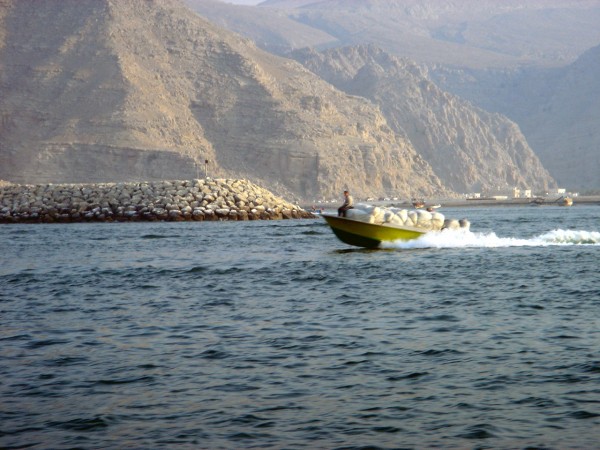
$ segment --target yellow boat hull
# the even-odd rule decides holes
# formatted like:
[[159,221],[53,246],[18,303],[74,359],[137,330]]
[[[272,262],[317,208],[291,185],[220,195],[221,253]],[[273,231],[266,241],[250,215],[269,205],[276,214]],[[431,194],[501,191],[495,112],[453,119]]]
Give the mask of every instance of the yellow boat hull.
[[379,225],[336,216],[322,215],[336,236],[344,243],[355,246],[369,248],[376,248],[383,242],[388,242],[401,240],[404,241],[416,239],[426,233],[424,231],[409,227],[402,227],[387,225]]

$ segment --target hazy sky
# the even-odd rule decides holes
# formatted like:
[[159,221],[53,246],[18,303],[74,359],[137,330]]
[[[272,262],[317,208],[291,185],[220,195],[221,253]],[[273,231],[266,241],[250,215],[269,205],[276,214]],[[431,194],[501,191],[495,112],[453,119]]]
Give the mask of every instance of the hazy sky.
[[227,3],[230,3],[244,5],[255,5],[259,3],[264,0],[221,0]]

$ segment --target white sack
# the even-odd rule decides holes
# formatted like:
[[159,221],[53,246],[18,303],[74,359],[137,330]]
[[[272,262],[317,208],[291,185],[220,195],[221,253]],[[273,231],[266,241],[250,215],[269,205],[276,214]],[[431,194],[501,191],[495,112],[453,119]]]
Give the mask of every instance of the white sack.
[[392,225],[402,226],[405,224],[403,220],[396,214],[394,214],[391,219],[389,223],[394,224]]
[[395,214],[405,223],[408,218],[408,213],[406,209],[402,209]]
[[368,213],[368,214],[372,214],[375,207],[371,205],[367,204],[359,203],[355,205],[355,208],[360,209]]
[[455,230],[460,228],[460,225],[458,220],[456,219],[446,219],[444,223],[443,229],[450,229]]
[[412,222],[412,226],[417,226],[418,222],[418,216],[416,211],[412,211],[412,210],[407,212],[408,217],[407,222],[409,221]]
[[443,214],[436,212],[435,211],[432,215],[431,223],[432,225],[432,229],[437,230],[439,230],[438,231],[442,229],[444,225],[445,218]]
[[383,212],[383,222],[386,223],[390,222],[395,215],[392,211],[388,210],[387,210]]
[[431,226],[431,223],[432,215],[430,212],[423,210],[418,210],[417,213],[417,225],[423,227],[427,226]]
[[376,207],[373,212],[372,214],[374,218],[374,223],[380,224],[384,223],[385,214],[385,210],[382,208]]
[[365,222],[369,222],[370,218],[370,214],[367,212],[361,209],[354,208],[346,211],[346,217],[351,219]]

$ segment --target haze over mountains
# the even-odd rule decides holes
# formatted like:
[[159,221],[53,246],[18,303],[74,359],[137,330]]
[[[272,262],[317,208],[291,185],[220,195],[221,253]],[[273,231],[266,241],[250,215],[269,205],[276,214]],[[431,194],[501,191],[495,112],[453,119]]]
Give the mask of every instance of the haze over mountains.
[[426,70],[410,60],[401,60],[375,47],[369,46],[355,46],[321,52],[298,50],[291,55],[312,71],[342,90],[351,94],[364,96],[379,106],[391,127],[398,133],[406,135],[422,157],[429,162],[448,187],[457,192],[467,192],[501,190],[509,186],[530,186],[541,180],[546,188],[553,181],[529,146],[516,125],[504,116],[487,112],[456,96],[443,91],[428,78]]
[[528,142],[559,184],[574,189],[598,189],[600,185],[600,134],[598,127],[600,120],[600,82],[597,76],[600,72],[600,45],[585,52],[576,62],[560,68],[517,70],[513,71],[452,69],[439,67],[432,71],[432,77],[437,84],[490,111],[500,112],[518,123]]
[[[446,92],[451,92],[490,112],[500,112],[517,123],[531,147],[561,185],[573,189],[600,189],[599,133],[594,125],[600,121],[597,68],[593,57],[578,59],[583,53],[600,44],[600,0],[535,0],[529,1],[467,0],[459,2],[441,2],[434,0],[310,0],[267,0],[252,8],[241,8],[209,0],[185,0],[196,10],[207,17],[219,17],[223,25],[254,39],[260,46],[283,54],[309,45],[321,48],[349,46],[369,42],[397,57],[407,57],[423,65],[430,79]],[[314,44],[315,36],[321,41]]]
[[375,44],[394,55],[408,57],[418,62],[475,68],[492,67],[512,67],[526,65],[561,66],[573,61],[586,50],[600,43],[600,2],[596,0],[464,0],[457,1],[423,0],[265,0],[256,7],[241,7],[212,0],[184,0],[192,7],[206,17],[252,38],[258,45],[272,50],[315,46],[315,37],[319,36],[321,46],[337,47],[368,43]]
[[[515,186],[543,190],[556,185],[518,125],[519,114],[500,108],[485,110],[486,93],[494,91],[492,82],[469,89],[468,75],[483,78],[492,72],[437,65],[426,66],[383,49],[386,45],[357,45],[318,53],[315,49],[289,53],[296,47],[337,45],[341,38],[358,25],[363,32],[388,12],[387,26],[392,27],[392,14],[402,1],[318,2],[299,8],[294,1],[267,1],[258,6],[236,6],[209,0],[189,0],[211,23],[176,0],[10,0],[0,3],[0,179],[23,183],[101,181],[126,181],[140,179],[190,178],[203,175],[205,159],[211,176],[248,178],[281,194],[299,198],[336,197],[343,188],[351,188],[357,196],[439,196],[476,190],[491,191]],[[564,94],[543,111],[559,110],[571,98],[572,124],[577,126],[585,115],[572,89],[588,92],[565,74]],[[552,48],[562,61],[571,61],[594,32],[582,26],[575,33],[577,43]],[[470,50],[458,59],[470,60],[471,52],[484,52],[479,62],[495,59],[494,68],[510,79],[502,64],[529,60],[530,50],[496,59],[481,49]],[[553,122],[540,114],[531,114],[531,142],[543,142],[549,132],[561,133],[558,126],[534,126]],[[594,1],[562,2],[577,20],[593,21]],[[220,25],[248,34],[263,19],[261,45],[287,57],[273,55]],[[421,17],[433,9],[433,2],[410,0],[412,14]],[[597,132],[586,127],[578,147],[586,150],[588,131],[597,140]],[[585,74],[596,61],[593,56],[576,67]],[[366,2],[372,5],[370,16],[355,22]],[[593,166],[581,188],[594,188]],[[419,29],[404,20],[402,36]],[[583,3],[591,5],[586,20],[579,14]],[[555,59],[544,55],[539,61],[546,66]],[[432,47],[421,55],[445,53]],[[316,33],[314,23],[328,23]],[[482,95],[459,95],[461,89]],[[438,12],[438,31],[445,18]],[[334,22],[338,6],[345,9]],[[458,18],[465,11],[449,11]],[[279,20],[284,26],[272,32]],[[467,29],[460,33],[473,40]],[[334,36],[332,30],[347,30]]]

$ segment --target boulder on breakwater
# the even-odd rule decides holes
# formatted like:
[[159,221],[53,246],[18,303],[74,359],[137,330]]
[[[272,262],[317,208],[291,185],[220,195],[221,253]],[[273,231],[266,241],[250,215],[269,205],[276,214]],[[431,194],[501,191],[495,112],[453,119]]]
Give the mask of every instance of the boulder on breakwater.
[[0,223],[24,223],[142,221],[204,221],[227,220],[267,220],[313,218],[311,213],[246,180],[224,179],[196,179],[195,180],[82,184],[0,185]]

